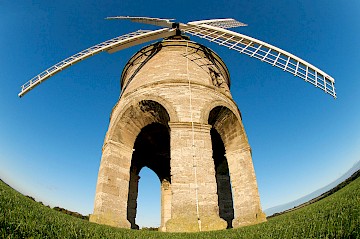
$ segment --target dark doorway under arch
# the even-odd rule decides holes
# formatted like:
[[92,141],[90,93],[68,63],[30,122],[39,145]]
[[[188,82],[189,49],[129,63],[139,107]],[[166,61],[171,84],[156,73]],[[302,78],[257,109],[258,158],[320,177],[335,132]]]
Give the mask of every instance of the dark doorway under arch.
[[232,221],[234,218],[233,200],[232,196],[230,176],[229,172],[228,163],[225,154],[225,147],[220,135],[216,130],[217,129],[212,128],[210,132],[211,136],[213,153],[213,157],[215,166],[215,174],[217,186],[219,213],[220,218],[222,218],[228,223],[227,228],[232,228]]
[[153,171],[158,176],[160,183],[164,181],[170,182],[170,136],[168,127],[159,123],[153,123],[144,127],[136,138],[134,145],[134,152],[133,152],[130,170],[130,177],[127,210],[127,219],[131,224],[131,229],[137,229],[139,228],[135,221],[137,210],[137,200],[138,192],[139,172],[143,167],[147,167]]

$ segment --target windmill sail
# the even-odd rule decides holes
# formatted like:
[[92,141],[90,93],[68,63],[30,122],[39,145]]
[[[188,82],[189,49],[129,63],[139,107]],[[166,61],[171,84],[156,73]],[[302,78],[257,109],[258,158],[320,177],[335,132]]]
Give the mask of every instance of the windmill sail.
[[174,29],[164,28],[162,29],[153,31],[147,30],[140,30],[108,40],[86,49],[50,67],[27,82],[21,86],[21,92],[18,94],[19,98],[23,96],[31,90],[50,77],[58,73],[68,67],[73,65],[78,62],[101,52],[106,51],[110,53],[136,45],[161,38],[172,36],[176,34]]
[[171,22],[175,19],[169,19],[142,17],[118,16],[105,18],[111,20],[129,20],[135,22],[165,27],[159,30],[150,31],[148,30],[141,30],[111,39],[80,52],[66,59],[47,69],[21,86],[20,98],[39,84],[60,71],[80,61],[103,51],[111,53],[136,45],[156,39],[169,37],[180,33],[180,31],[199,37],[229,48],[272,65],[292,74],[310,83],[336,98],[335,87],[335,80],[330,76],[316,67],[294,55],[281,49],[259,40],[227,29],[235,27],[245,26],[247,25],[231,18],[221,19],[214,19],[197,21],[193,21],[186,24]]
[[209,20],[193,21],[186,24],[193,25],[202,25],[204,24],[217,27],[224,28],[231,28],[238,27],[247,26],[247,24],[243,23],[231,18],[226,18],[228,19],[211,19]]
[[188,27],[182,31],[192,35],[209,40],[210,41],[237,51],[277,67],[294,75],[310,83],[336,98],[335,88],[334,84],[335,80],[330,76],[316,67],[294,55],[272,45],[248,36],[221,28],[214,25],[209,25],[205,22],[198,25],[191,26],[191,23],[188,23]]
[[158,26],[167,27],[171,28],[173,23],[171,20],[176,20],[174,19],[165,19],[159,18],[143,17],[139,17],[121,16],[117,16],[113,17],[108,17],[104,19],[109,20],[129,20],[133,22],[141,23],[146,24]]

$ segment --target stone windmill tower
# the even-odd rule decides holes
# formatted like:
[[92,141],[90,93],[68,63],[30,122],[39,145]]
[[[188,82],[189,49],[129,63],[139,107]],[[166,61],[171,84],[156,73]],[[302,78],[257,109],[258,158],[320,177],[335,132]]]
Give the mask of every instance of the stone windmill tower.
[[209,231],[259,223],[267,220],[261,208],[256,179],[251,156],[251,151],[242,122],[240,112],[230,93],[230,77],[226,66],[219,56],[208,48],[180,35],[184,32],[207,39],[274,65],[311,83],[335,97],[334,80],[325,73],[293,55],[259,40],[224,29],[244,25],[232,19],[211,20],[192,22],[185,24],[174,23],[166,19],[135,17],[114,17],[113,19],[129,19],[133,21],[157,25],[165,28],[153,31],[139,31],[112,39],[94,46],[66,59],[35,77],[23,86],[20,97],[40,83],[59,71],[85,58],[105,50],[111,53],[133,45],[160,38],[165,40],[144,47],[133,56],[126,65],[121,76],[121,97],[112,111],[109,128],[105,138],[99,172],[95,200],[94,212],[89,221],[125,228],[138,228],[135,221],[137,204],[139,173],[143,167],[148,167],[155,172],[161,183],[161,231]]
[[139,173],[142,167],[147,166],[155,172],[161,182],[161,228],[168,231],[198,231],[200,222],[202,230],[224,229],[234,218],[234,213],[241,216],[234,219],[233,226],[257,223],[266,220],[261,208],[251,156],[251,150],[241,120],[240,113],[229,92],[230,80],[228,71],[221,58],[208,48],[194,42],[182,39],[169,39],[145,47],[135,54],[126,65],[121,78],[122,96],[112,112],[109,129],[105,139],[97,187],[94,213],[90,219],[96,222],[105,223],[122,227],[135,227],[136,204]]

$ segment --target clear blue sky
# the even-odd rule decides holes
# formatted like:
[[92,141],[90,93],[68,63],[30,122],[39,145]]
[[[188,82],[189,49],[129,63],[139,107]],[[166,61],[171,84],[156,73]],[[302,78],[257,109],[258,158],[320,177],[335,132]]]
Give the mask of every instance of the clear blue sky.
[[[302,80],[269,65],[214,44],[191,38],[211,48],[221,56],[229,68],[232,80],[231,92],[240,109],[253,153],[253,159],[263,209],[295,200],[324,186],[338,178],[360,160],[360,0],[339,1],[311,0],[287,1],[243,1],[239,0],[215,1],[127,1],[85,1],[81,0],[63,1],[13,1],[0,1],[0,178],[18,190],[52,206],[59,206],[85,214],[92,213],[95,190],[103,140],[108,126],[110,113],[119,96],[119,82],[122,69],[126,62],[141,46],[135,47],[112,54],[103,53],[82,62],[54,76],[21,99],[17,97],[21,85],[48,67],[81,50],[111,38],[139,29],[155,29],[144,25],[128,22],[103,20],[108,16],[125,15],[173,18],[183,22],[213,18],[231,17],[248,24],[248,27],[238,28],[234,30],[272,44],[292,53],[315,65],[335,78],[338,96],[336,100]],[[153,172],[141,170],[138,221],[139,226],[158,226],[160,221],[160,185]]]

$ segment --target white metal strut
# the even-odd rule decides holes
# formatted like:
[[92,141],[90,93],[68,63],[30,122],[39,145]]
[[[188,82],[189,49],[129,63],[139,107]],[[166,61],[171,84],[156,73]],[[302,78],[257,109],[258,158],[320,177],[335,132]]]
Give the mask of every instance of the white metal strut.
[[176,20],[174,19],[166,19],[158,18],[144,17],[140,17],[122,16],[117,16],[113,17],[108,17],[104,19],[109,20],[131,20],[129,21],[140,23],[152,25],[171,28],[173,23],[171,20]]

